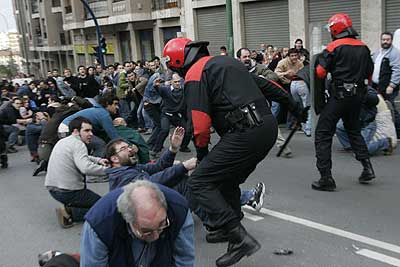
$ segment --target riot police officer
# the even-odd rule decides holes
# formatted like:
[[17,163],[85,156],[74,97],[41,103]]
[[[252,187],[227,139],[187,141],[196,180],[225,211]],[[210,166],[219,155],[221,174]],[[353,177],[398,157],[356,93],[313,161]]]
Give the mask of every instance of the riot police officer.
[[332,163],[331,158],[331,152],[332,138],[335,132],[337,122],[342,119],[349,138],[350,143],[357,160],[362,163],[363,170],[359,178],[359,183],[367,183],[376,177],[370,161],[367,148],[363,138],[360,132],[360,125],[359,118],[361,105],[366,95],[368,80],[371,76],[373,72],[373,63],[370,56],[370,51],[364,43],[356,39],[357,33],[352,26],[352,21],[347,14],[335,14],[329,19],[328,24],[329,30],[333,41],[329,43],[325,50],[317,57],[315,73],[318,78],[324,79],[329,72],[332,78],[329,88],[329,97],[324,107],[321,112],[315,132],[315,145],[317,161],[317,167],[321,175],[321,179],[312,183],[312,189],[323,191],[333,191],[337,188],[331,172]]
[[[231,57],[223,56],[210,56],[207,48],[208,42],[194,42],[186,38],[173,38],[165,45],[162,62],[166,62],[167,67],[185,77],[186,99],[188,110],[188,115],[193,129],[199,165],[189,178],[188,183],[193,195],[192,201],[196,201],[206,213],[208,218],[207,225],[214,233],[214,238],[219,237],[220,242],[229,242],[228,251],[216,261],[217,267],[233,265],[243,257],[253,255],[261,246],[245,229],[240,222],[242,215],[240,205],[240,186],[254,170],[259,162],[264,159],[275,142],[277,134],[277,124],[267,105],[265,95],[276,101],[288,101],[288,94],[276,85],[262,78],[251,75],[243,64]],[[209,153],[208,146],[210,140],[210,130],[211,124],[221,138]],[[297,115],[303,110],[298,109]]]

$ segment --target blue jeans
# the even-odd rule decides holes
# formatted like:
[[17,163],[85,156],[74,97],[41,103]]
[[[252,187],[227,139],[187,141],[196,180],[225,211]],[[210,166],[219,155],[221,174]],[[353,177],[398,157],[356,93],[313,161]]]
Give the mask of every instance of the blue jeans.
[[143,99],[140,103],[140,104],[137,111],[138,121],[138,127],[143,128],[149,129],[153,128],[153,124],[148,114],[144,109],[144,104]]
[[[300,81],[292,81],[291,86],[291,92],[293,99],[297,102],[302,103],[303,107],[311,106],[310,101],[310,93],[307,85],[304,81],[298,80]],[[308,111],[308,115],[306,123],[301,123],[303,131],[308,134],[312,133],[311,132],[311,113],[312,112]]]
[[[387,138],[382,139],[375,141],[374,142],[373,137],[376,131],[376,122],[372,122],[369,124],[361,130],[361,135],[362,135],[364,139],[368,149],[368,153],[371,155],[375,154],[385,149],[389,148],[389,143],[387,139]],[[337,125],[336,132],[338,139],[342,145],[345,149],[350,149],[351,147],[348,137],[343,125],[343,121],[341,120],[340,120]]]
[[101,197],[97,194],[90,190],[86,189],[81,190],[67,191],[63,191],[49,190],[50,195],[56,200],[62,203],[67,207],[71,209],[72,213],[72,220],[75,222],[80,222],[84,221],[84,216],[89,210]]
[[130,109],[129,102],[125,99],[120,99],[119,102],[119,113],[121,117],[125,119],[125,121],[128,121],[128,118],[130,114]]
[[241,206],[243,206],[247,204],[254,196],[254,191],[252,190],[241,190],[240,201]]
[[25,135],[26,140],[29,151],[36,154],[38,153],[38,142],[41,131],[44,125],[40,124],[31,123],[26,126]]
[[392,94],[388,95],[386,93],[386,100],[388,100],[392,105],[393,106],[395,126],[397,134],[397,138],[400,138],[400,116],[399,112],[396,107],[395,102],[395,100],[399,93],[398,89],[396,92],[395,90]]
[[280,104],[277,102],[272,101],[271,104],[271,111],[274,117],[277,118],[279,114],[280,110]]
[[5,136],[6,136],[8,145],[11,147],[13,146],[17,143],[19,130],[17,127],[10,125],[3,125],[3,128]]

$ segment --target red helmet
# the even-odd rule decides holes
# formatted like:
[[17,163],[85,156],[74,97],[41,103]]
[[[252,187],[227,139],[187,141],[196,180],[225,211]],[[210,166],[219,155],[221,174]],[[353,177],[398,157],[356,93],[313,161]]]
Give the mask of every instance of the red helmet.
[[348,15],[343,13],[339,13],[334,15],[328,20],[328,24],[329,30],[332,36],[335,37],[339,34],[343,32],[347,29],[351,27],[352,27],[352,21]]
[[163,52],[163,58],[165,58],[168,67],[173,69],[177,69],[181,68],[184,64],[185,58],[185,48],[188,43],[192,42],[190,39],[186,38],[178,37],[180,38],[175,38],[168,41],[165,46]]

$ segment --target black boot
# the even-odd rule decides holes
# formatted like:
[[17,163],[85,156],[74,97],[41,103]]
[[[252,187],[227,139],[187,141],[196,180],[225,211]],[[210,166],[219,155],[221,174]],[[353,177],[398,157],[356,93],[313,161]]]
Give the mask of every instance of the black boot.
[[0,154],[0,162],[1,168],[6,169],[4,168],[8,168],[8,158],[6,154],[2,154],[1,156]]
[[333,191],[336,189],[336,185],[334,180],[332,177],[332,175],[323,175],[325,176],[321,176],[320,180],[312,182],[312,189],[320,191]]
[[249,256],[253,254],[261,248],[261,245],[250,235],[247,232],[241,224],[238,226],[228,231],[229,236],[230,234],[228,248],[226,253],[216,260],[216,265],[219,267],[223,267],[230,266],[236,263],[241,260],[245,256]]
[[228,242],[229,240],[229,231],[228,231],[224,228],[223,228],[211,231],[209,231],[206,235],[206,241],[209,243],[217,243]]
[[45,171],[47,171],[47,163],[48,165],[47,161],[43,160],[44,161],[41,161],[39,165],[34,171],[32,175],[33,176],[37,176],[40,172]]
[[359,178],[359,183],[364,184],[368,183],[370,181],[375,178],[375,175],[370,159],[362,159],[361,162],[363,166],[363,170]]

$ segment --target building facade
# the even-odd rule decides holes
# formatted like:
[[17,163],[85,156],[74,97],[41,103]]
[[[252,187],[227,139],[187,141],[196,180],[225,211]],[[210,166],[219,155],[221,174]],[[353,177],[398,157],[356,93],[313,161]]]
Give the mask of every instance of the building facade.
[[[306,47],[318,53],[329,40],[329,35],[323,28],[330,16],[339,12],[350,14],[355,28],[360,34],[361,39],[367,43],[373,51],[379,47],[380,32],[387,30],[393,31],[400,27],[400,1],[396,0],[232,0],[234,51],[243,46],[258,50],[261,43],[271,44],[280,47],[293,46],[295,38],[303,39]],[[128,60],[147,60],[155,56],[161,56],[163,45],[170,39],[177,36],[185,36],[189,38],[210,41],[210,52],[218,55],[220,46],[227,45],[225,0],[86,0],[94,12],[107,43],[106,64]],[[94,47],[98,45],[94,24],[80,0],[13,0],[16,4],[16,17],[19,31],[30,47],[26,54],[30,57],[29,62],[44,74],[48,69],[69,67],[75,70],[78,65],[93,65],[95,60]]]

